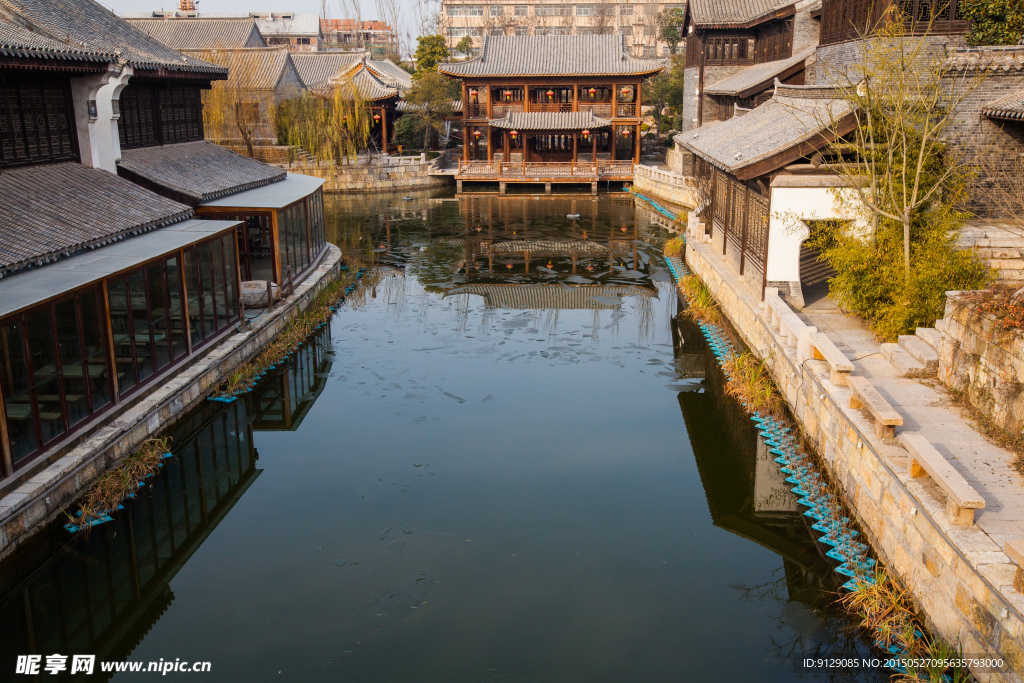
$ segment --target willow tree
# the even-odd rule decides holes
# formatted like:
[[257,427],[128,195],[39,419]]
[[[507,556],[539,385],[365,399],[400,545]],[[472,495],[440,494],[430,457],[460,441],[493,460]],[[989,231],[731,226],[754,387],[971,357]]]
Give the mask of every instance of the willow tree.
[[338,165],[349,159],[354,160],[359,152],[367,147],[370,139],[372,116],[368,103],[350,78],[340,80],[331,87],[308,93],[288,103],[279,116],[279,130],[283,132],[288,144],[298,145],[317,158],[329,159]]
[[231,50],[213,48],[197,54],[201,59],[229,68],[228,80],[215,82],[211,88],[203,93],[203,123],[206,137],[219,142],[242,143],[249,157],[253,157],[256,141],[270,137],[275,117],[276,102],[273,91],[257,86],[261,77],[261,64],[253,55]]

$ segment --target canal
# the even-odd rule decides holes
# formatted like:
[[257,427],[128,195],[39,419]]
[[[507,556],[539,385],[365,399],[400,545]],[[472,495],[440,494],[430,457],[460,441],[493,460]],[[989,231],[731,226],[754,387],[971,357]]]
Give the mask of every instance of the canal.
[[[881,671],[819,673],[801,669],[804,657],[871,656],[867,643],[834,602],[839,584],[783,479],[739,407],[723,395],[722,379],[696,328],[684,319],[658,247],[670,236],[663,219],[623,195],[541,197],[453,196],[328,198],[330,239],[370,264],[366,285],[291,362],[275,371],[243,402],[207,404],[175,427],[172,460],[113,521],[73,540],[57,525],[0,566],[1,679],[27,680],[13,674],[17,654],[88,653],[108,661],[209,661],[213,670],[196,681],[700,681],[889,680]],[[128,674],[97,674],[87,680],[132,680]]]

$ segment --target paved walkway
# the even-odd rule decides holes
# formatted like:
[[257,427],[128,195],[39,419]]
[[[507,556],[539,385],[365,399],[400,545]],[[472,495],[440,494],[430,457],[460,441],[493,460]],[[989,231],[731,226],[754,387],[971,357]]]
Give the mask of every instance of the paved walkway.
[[916,431],[926,437],[939,452],[943,454],[985,499],[986,507],[976,513],[976,523],[994,541],[990,551],[1001,550],[1006,541],[1024,538],[1024,477],[1013,468],[1014,454],[982,436],[964,416],[962,410],[952,402],[949,392],[936,378],[915,379],[898,377],[895,369],[881,354],[880,344],[861,319],[843,314],[828,298],[820,298],[796,313],[806,324],[815,326],[854,362],[855,373],[870,378],[872,383],[904,418],[903,431]]

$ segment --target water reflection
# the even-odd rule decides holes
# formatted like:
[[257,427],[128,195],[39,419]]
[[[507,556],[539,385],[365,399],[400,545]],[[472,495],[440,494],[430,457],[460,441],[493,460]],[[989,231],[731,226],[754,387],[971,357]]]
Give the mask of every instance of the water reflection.
[[[253,431],[295,429],[322,390],[331,365],[329,328],[324,328],[277,371],[271,374],[251,399],[228,404],[210,403],[189,415],[172,433],[174,456],[113,522],[94,528],[88,536],[70,537],[58,526],[14,556],[0,575],[0,619],[4,633],[0,641],[0,679],[13,673],[17,654],[96,653],[98,660],[125,660],[174,601],[170,582],[259,476]],[[95,679],[110,678],[96,670]],[[65,680],[47,674],[44,680]]]
[[15,556],[0,575],[1,663],[7,676],[16,654],[94,652],[102,659],[184,657],[215,662],[212,680],[441,681],[472,680],[843,680],[842,674],[795,674],[792,657],[858,652],[864,645],[845,617],[832,608],[833,576],[750,423],[722,392],[721,377],[696,327],[676,322],[677,295],[656,249],[670,231],[624,195],[595,197],[436,197],[408,202],[385,196],[327,198],[331,240],[370,264],[367,283],[321,334],[240,403],[207,405],[176,430],[174,460],[117,520],[70,544],[59,529]]

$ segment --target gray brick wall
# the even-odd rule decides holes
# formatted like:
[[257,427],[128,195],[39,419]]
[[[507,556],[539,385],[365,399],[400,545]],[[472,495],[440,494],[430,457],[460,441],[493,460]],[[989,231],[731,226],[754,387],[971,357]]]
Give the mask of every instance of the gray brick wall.
[[793,50],[794,54],[803,50],[818,45],[820,30],[820,20],[812,17],[811,18],[809,10],[802,10],[797,12],[794,18],[794,27]]
[[693,129],[697,127],[695,120],[697,116],[696,93],[699,77],[699,67],[689,67],[684,70],[684,91],[683,114],[682,131],[685,132]]

